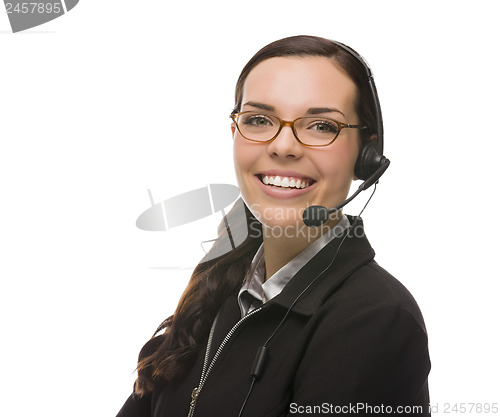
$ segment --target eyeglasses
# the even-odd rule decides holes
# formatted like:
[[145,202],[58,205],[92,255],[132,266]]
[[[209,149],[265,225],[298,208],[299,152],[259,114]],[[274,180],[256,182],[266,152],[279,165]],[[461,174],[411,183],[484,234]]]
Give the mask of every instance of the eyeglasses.
[[258,142],[269,142],[275,139],[279,134],[284,126],[290,126],[296,139],[305,146],[326,146],[334,142],[343,128],[356,128],[363,129],[368,126],[354,125],[339,122],[328,118],[312,116],[306,116],[300,117],[292,121],[285,121],[272,114],[262,112],[250,111],[246,111],[230,115],[240,134],[247,140]]

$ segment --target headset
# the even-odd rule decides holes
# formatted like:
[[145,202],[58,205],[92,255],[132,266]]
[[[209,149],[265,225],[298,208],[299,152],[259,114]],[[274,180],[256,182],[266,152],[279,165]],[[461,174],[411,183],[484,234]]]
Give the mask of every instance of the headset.
[[363,66],[366,72],[375,108],[377,142],[365,141],[362,145],[356,162],[354,171],[356,176],[363,181],[356,192],[351,196],[335,207],[328,209],[323,206],[310,206],[303,212],[303,220],[306,225],[310,227],[316,227],[320,226],[328,220],[330,214],[339,210],[351,201],[362,191],[367,189],[377,182],[389,166],[390,162],[383,154],[383,139],[384,133],[382,116],[379,98],[371,69],[366,60],[354,50],[345,44],[335,41],[331,41],[336,45],[341,48],[359,61]]

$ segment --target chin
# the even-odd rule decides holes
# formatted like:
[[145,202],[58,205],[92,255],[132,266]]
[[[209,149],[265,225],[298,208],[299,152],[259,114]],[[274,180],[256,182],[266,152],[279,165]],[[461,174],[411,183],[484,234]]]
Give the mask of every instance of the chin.
[[279,206],[271,207],[273,206],[265,206],[257,203],[251,204],[247,204],[247,205],[254,216],[264,227],[278,231],[280,230],[295,230],[304,226],[302,218],[302,214],[305,208],[305,207],[300,208]]

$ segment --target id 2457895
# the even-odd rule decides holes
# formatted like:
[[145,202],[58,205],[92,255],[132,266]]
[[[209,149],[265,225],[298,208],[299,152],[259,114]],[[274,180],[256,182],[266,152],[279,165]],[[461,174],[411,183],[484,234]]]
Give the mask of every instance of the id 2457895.
[[465,403],[444,403],[440,404],[430,405],[430,409],[433,413],[456,414],[496,414],[499,412],[499,408],[498,403],[484,403],[469,402]]
[[53,13],[57,14],[61,13],[61,6],[60,2],[48,3],[28,2],[24,3],[17,3],[16,4],[10,3],[5,4],[6,8],[6,12],[9,14],[13,13],[24,14],[49,14]]

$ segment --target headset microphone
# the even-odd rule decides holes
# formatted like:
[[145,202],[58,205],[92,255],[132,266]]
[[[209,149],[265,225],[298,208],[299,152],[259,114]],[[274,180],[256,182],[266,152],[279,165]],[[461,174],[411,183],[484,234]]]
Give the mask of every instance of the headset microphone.
[[360,192],[365,190],[374,184],[378,182],[379,179],[388,167],[390,163],[388,159],[382,156],[382,160],[378,169],[367,179],[359,186],[355,193],[340,204],[330,209],[323,206],[316,205],[307,207],[303,214],[303,220],[306,226],[311,227],[318,227],[325,223],[329,219],[329,215],[339,210],[353,200]]

